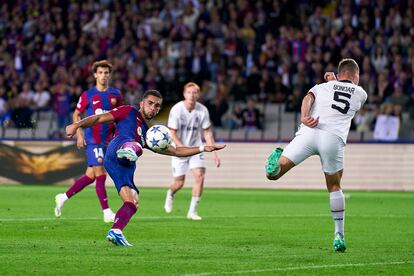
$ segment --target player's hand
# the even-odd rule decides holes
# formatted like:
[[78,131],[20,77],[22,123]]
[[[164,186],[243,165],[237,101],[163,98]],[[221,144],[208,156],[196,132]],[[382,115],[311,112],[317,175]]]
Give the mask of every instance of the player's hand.
[[216,152],[213,156],[214,161],[217,168],[219,168],[221,164],[221,160],[217,153]]
[[327,81],[337,80],[337,79],[334,72],[326,72],[324,75],[324,80]]
[[306,117],[301,118],[301,122],[305,125],[311,128],[313,128],[317,126],[319,122],[319,117],[315,118],[308,116],[304,116]]
[[72,138],[75,135],[78,128],[79,127],[75,124],[71,124],[66,127],[66,134],[68,138]]
[[84,136],[78,133],[77,138],[77,145],[78,149],[84,149],[86,145],[86,142]]
[[211,152],[216,150],[220,150],[226,147],[226,145],[224,144],[220,144],[222,145],[205,145],[204,150],[206,152]]

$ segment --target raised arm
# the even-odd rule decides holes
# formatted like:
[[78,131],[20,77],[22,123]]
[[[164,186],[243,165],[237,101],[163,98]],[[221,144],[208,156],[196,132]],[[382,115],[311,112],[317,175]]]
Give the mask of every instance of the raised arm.
[[66,127],[66,133],[68,138],[72,138],[76,133],[79,128],[85,128],[90,127],[97,124],[107,123],[111,123],[115,121],[113,115],[108,112],[109,113],[104,113],[102,114],[89,116],[79,121],[75,122],[71,124]]

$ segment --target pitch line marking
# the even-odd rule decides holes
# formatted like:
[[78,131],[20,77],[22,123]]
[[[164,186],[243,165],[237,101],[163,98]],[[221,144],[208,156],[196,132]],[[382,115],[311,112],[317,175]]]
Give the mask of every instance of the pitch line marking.
[[[0,222],[16,222],[23,221],[21,222],[30,221],[57,221],[61,220],[70,221],[72,220],[75,221],[102,220],[102,217],[65,217],[61,218],[49,217],[24,217],[22,218],[0,218]],[[219,219],[223,218],[232,219],[251,219],[258,218],[256,219],[265,218],[304,218],[327,217],[331,217],[331,214],[315,214],[313,215],[274,215],[252,216],[203,216],[203,218],[208,219]],[[380,216],[364,215],[347,215],[347,218],[406,218],[410,218],[414,217],[409,215],[384,215]],[[178,216],[169,216],[157,216],[139,217],[136,218],[141,221],[160,220],[183,219],[186,215]]]
[[298,270],[318,269],[335,268],[354,267],[373,266],[382,266],[395,265],[414,264],[414,261],[397,261],[395,262],[386,262],[364,263],[352,263],[348,264],[326,265],[302,266],[297,266],[280,268],[268,269],[243,270],[239,271],[215,272],[209,272],[189,274],[183,274],[183,276],[203,276],[212,275],[235,274],[245,274],[252,273],[275,272],[293,271]]

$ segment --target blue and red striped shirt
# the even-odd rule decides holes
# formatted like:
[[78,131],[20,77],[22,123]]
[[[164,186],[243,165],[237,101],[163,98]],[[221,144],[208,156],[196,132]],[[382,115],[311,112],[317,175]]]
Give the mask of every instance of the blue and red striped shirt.
[[[77,105],[76,110],[83,114],[86,110],[86,116],[92,116],[90,115],[100,114],[108,112],[114,108],[123,105],[123,100],[122,95],[118,89],[110,87],[105,91],[98,91],[95,86],[86,91],[84,91],[80,97]],[[85,129],[85,139],[87,144],[103,144],[107,145],[113,137],[114,131],[114,124],[99,124]]]
[[110,111],[111,114],[114,118],[116,125],[116,131],[115,136],[123,136],[132,139],[141,144],[142,147],[145,147],[145,141],[146,133],[148,129],[148,126],[141,114],[135,107],[129,105],[126,105],[116,108]]

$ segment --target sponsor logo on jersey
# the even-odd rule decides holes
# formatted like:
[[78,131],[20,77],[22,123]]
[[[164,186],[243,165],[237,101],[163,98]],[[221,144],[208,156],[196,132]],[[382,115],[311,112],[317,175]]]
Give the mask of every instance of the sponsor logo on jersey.
[[194,131],[198,130],[198,127],[194,126],[193,127],[187,126],[181,126],[180,129],[182,131]]
[[142,135],[142,131],[141,127],[138,127],[137,129],[137,133],[140,137]]
[[94,105],[99,103],[101,101],[99,100],[95,101],[93,101],[92,104]]
[[95,110],[95,114],[97,115],[109,112],[108,110],[104,110],[100,108],[99,108]]

